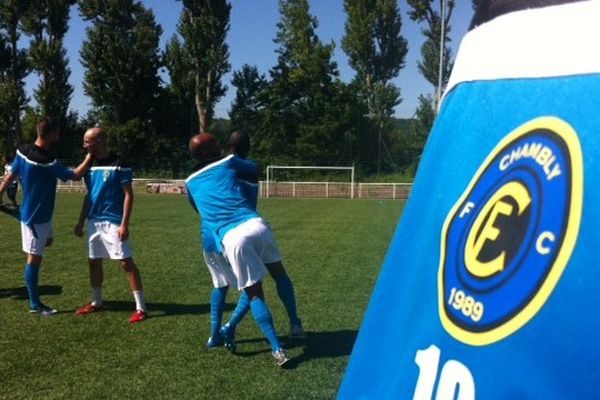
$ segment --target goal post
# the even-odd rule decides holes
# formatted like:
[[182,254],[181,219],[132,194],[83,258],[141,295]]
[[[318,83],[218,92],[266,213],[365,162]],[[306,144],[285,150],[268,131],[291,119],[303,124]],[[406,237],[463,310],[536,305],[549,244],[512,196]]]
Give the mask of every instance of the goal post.
[[266,198],[270,197],[271,193],[271,188],[273,180],[273,174],[275,170],[291,169],[300,170],[329,170],[350,171],[351,175],[350,196],[351,199],[354,199],[355,183],[355,166],[347,167],[325,166],[291,166],[269,165],[266,169]]

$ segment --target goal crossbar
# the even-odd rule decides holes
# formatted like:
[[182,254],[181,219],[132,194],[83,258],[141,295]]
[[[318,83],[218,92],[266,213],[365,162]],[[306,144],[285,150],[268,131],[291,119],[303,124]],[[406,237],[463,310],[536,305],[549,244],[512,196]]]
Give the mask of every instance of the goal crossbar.
[[266,169],[266,197],[270,197],[270,184],[272,180],[273,174],[273,170],[280,169],[295,169],[328,170],[342,170],[351,171],[351,198],[354,199],[355,173],[355,166],[347,167],[323,166],[289,166],[273,165],[269,165]]

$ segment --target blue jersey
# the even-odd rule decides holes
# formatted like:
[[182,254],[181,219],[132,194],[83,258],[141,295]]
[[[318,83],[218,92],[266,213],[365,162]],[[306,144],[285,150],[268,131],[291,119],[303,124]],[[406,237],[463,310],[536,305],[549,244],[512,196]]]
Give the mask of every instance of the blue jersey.
[[27,225],[45,223],[51,221],[55,204],[57,178],[63,181],[74,179],[74,172],[62,165],[45,150],[37,146],[28,144],[20,147],[17,152],[15,159],[12,165],[12,173],[21,177],[23,193],[23,199],[20,211],[21,221]]
[[123,213],[123,209],[125,194],[123,185],[132,183],[132,169],[124,165],[118,160],[111,156],[103,160],[96,160],[94,166],[85,174],[85,182],[88,190],[89,200],[89,205],[87,217],[89,220],[106,221],[116,224],[121,224]]
[[596,113],[600,106],[600,59],[588,56],[588,47],[599,35],[600,2],[590,1],[508,13],[471,31],[462,42],[445,97],[421,159],[414,186],[389,250],[354,347],[338,399],[598,399],[597,384],[600,380],[600,339],[598,244],[600,190],[598,186],[600,166],[600,120]]
[[210,251],[206,246],[212,243],[210,239],[214,238],[216,247],[220,252],[222,239],[227,232],[245,221],[259,216],[255,209],[243,192],[242,185],[237,177],[239,173],[257,174],[257,167],[255,163],[231,155],[206,166],[188,177],[186,183],[188,195],[192,204],[200,214],[202,219],[201,231],[213,233],[209,235],[203,235],[205,250]]
[[259,187],[258,183],[256,183],[246,180],[240,179],[241,189],[243,194],[251,205],[252,209],[257,210],[258,193]]

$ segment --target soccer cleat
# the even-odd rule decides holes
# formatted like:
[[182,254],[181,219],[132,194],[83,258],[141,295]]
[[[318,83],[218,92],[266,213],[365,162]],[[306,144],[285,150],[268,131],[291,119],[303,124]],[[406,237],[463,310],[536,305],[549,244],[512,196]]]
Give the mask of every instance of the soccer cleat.
[[91,303],[88,304],[79,308],[75,313],[76,315],[80,316],[92,313],[98,312],[103,310],[103,306],[101,305],[95,305]]
[[206,343],[206,347],[209,349],[212,349],[220,347],[224,344],[223,339],[221,336],[214,338],[212,336],[210,337],[209,337]]
[[289,339],[298,340],[302,340],[306,339],[306,334],[303,328],[301,323],[299,324],[291,324],[290,329],[288,337]]
[[147,319],[148,317],[147,313],[144,311],[140,310],[136,310],[132,315],[129,320],[130,323],[136,323],[141,322]]
[[223,339],[224,344],[223,342],[225,348],[229,351],[233,353],[236,351],[237,346],[235,342],[235,332],[228,323],[221,327],[220,332]]
[[280,349],[272,352],[272,355],[274,359],[277,366],[282,367],[289,361],[289,359],[286,355],[283,349],[282,348]]
[[42,316],[52,316],[58,313],[58,311],[57,310],[40,303],[41,304],[37,307],[29,310],[31,314],[38,314]]

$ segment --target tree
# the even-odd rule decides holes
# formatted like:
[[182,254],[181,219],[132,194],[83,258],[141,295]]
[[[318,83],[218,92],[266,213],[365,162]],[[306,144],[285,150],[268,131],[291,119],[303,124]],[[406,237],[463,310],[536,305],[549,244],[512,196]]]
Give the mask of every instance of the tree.
[[[360,88],[359,92],[366,103],[368,113],[377,133],[377,170],[380,171],[382,147],[387,151],[387,147],[383,139],[383,128],[389,121],[393,113],[393,108],[401,102],[400,90],[389,82],[397,76],[405,64],[405,59],[408,49],[407,42],[400,34],[402,23],[396,0],[345,0],[344,7],[348,16],[345,26],[345,34],[341,44],[349,58],[351,67],[356,71],[355,80]],[[391,157],[389,161],[393,164]]]
[[259,112],[264,108],[264,103],[262,97],[264,97],[263,91],[267,88],[268,83],[264,75],[260,74],[255,66],[245,64],[240,71],[235,71],[233,75],[232,84],[236,89],[236,96],[231,106],[229,116],[233,127],[247,132],[250,136],[254,136],[260,129],[258,125]]
[[3,48],[0,52],[3,57],[3,70],[0,70],[0,124],[4,126],[7,134],[6,138],[7,146],[9,150],[22,142],[21,115],[28,101],[24,88],[24,79],[29,73],[27,61],[27,51],[18,47],[20,35],[19,27],[22,20],[29,7],[29,0],[3,0],[0,4],[0,36],[3,37],[0,44]]
[[[451,40],[449,35],[451,30],[450,22],[455,4],[455,0],[408,0],[406,2],[413,8],[409,15],[412,20],[421,23],[426,23],[426,27],[420,29],[426,39],[421,49],[422,59],[418,64],[419,70],[425,79],[434,86],[434,92],[441,93],[448,82],[453,65],[452,56],[452,52],[449,46]],[[443,31],[443,57],[441,73],[441,87],[439,83],[440,65],[440,51],[442,39],[442,29]],[[436,1],[440,3],[439,12],[433,8]],[[441,11],[443,7],[445,8],[444,21],[441,21]]]
[[166,91],[164,101],[168,103],[168,107],[171,115],[164,115],[176,125],[176,129],[187,138],[198,132],[198,120],[195,105],[195,98],[196,94],[195,81],[194,62],[184,46],[175,33],[167,44],[162,56],[163,62],[169,73],[170,81]]
[[[155,21],[153,14],[138,1],[130,0],[79,0],[79,7],[82,18],[92,24],[86,31],[87,37],[80,52],[82,64],[86,69],[84,77],[84,91],[92,100],[92,104],[99,112],[105,122],[110,122],[118,126],[125,124],[136,118],[144,122],[152,120],[159,91],[158,69],[160,65],[158,45],[162,29]],[[130,127],[137,124],[129,124]]]
[[[348,17],[345,26],[345,34],[342,40],[342,47],[348,56],[350,64],[356,72],[356,80],[360,83],[371,117],[378,113],[383,114],[389,113],[389,109],[379,109],[375,107],[376,98],[376,92],[387,86],[391,79],[396,77],[405,64],[405,59],[408,49],[407,42],[400,34],[402,23],[396,0],[345,0],[344,5]],[[400,102],[399,92],[395,102]],[[380,102],[380,106],[389,102]]]
[[336,64],[331,60],[334,47],[333,43],[324,45],[316,34],[318,20],[310,14],[308,0],[280,0],[279,6],[281,19],[277,26],[278,30],[274,42],[279,45],[276,51],[278,55],[277,64],[270,70],[271,80],[264,94],[266,105],[261,115],[262,129],[257,139],[259,151],[282,162],[300,163],[331,163],[339,157],[343,134],[348,128],[345,121],[339,120],[336,116],[337,110],[345,106],[336,102],[339,78]]
[[70,71],[63,43],[64,36],[68,30],[69,13],[72,5],[76,4],[76,0],[31,0],[31,6],[23,21],[24,32],[32,36],[29,56],[31,68],[40,75],[40,83],[33,93],[38,105],[38,113],[42,115],[51,116],[65,121],[69,105],[73,92],[73,88],[68,82]]
[[228,46],[225,41],[226,36],[229,29],[229,24],[231,5],[227,0],[181,0],[183,4],[183,9],[178,26],[178,32],[183,37],[185,48],[193,62],[194,69],[195,91],[195,102],[200,131],[206,131],[213,118],[215,105],[225,93],[227,88],[221,81],[224,75],[230,70]]

